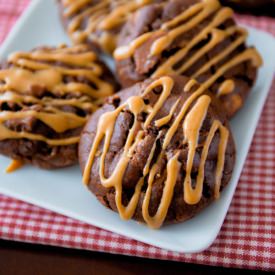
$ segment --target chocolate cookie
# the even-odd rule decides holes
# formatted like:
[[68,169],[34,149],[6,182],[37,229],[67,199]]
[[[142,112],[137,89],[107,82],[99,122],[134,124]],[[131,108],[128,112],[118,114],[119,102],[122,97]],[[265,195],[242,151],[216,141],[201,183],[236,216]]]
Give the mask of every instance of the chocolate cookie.
[[134,219],[144,223],[153,228],[158,228],[164,223],[178,223],[191,218],[213,201],[219,197],[221,191],[228,183],[232,174],[235,158],[235,150],[234,143],[227,120],[219,108],[217,100],[206,89],[203,85],[199,85],[195,80],[180,76],[164,76],[139,83],[111,97],[103,107],[92,115],[84,129],[80,140],[79,153],[80,166],[83,172],[83,181],[103,205],[119,213],[122,219]]
[[45,168],[59,168],[77,163],[77,149],[81,130],[90,114],[103,104],[105,97],[112,95],[117,87],[112,75],[107,68],[87,46],[80,45],[73,47],[61,46],[57,48],[42,47],[29,52],[18,52],[10,55],[6,62],[1,65],[0,70],[0,153],[15,159],[36,165]]
[[150,77],[154,77],[174,73],[194,78],[219,97],[228,116],[232,117],[242,106],[256,78],[257,69],[261,64],[262,60],[257,50],[251,47],[246,47],[247,31],[243,28],[236,25],[232,17],[234,12],[229,8],[221,6],[218,0],[206,0],[202,1],[190,0],[170,0],[166,5],[153,4],[141,9],[133,16],[129,20],[121,32],[119,47],[114,54],[119,78],[123,86],[126,87]]
[[67,30],[70,37],[75,43],[87,43],[95,49],[102,50],[107,53],[112,53],[116,46],[117,40],[117,36],[128,17],[130,17],[133,12],[146,5],[155,2],[166,2],[159,0],[85,0],[87,1],[79,0],[57,0],[60,8],[60,12],[64,25]]

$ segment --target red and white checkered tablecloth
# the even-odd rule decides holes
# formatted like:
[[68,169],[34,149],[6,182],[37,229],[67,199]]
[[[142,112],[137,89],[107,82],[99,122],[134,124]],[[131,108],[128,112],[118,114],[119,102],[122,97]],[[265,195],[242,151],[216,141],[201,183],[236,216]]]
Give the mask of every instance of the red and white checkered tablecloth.
[[[219,236],[211,247],[206,252],[195,254],[181,254],[156,248],[124,237],[77,221],[23,202],[4,196],[0,195],[0,238],[19,241],[107,252],[135,256],[219,266],[267,270],[275,270],[275,218],[274,214],[275,208],[275,80],[262,115],[250,152],[231,206]],[[29,0],[0,0],[0,42],[2,41],[18,17],[28,4]],[[237,18],[242,23],[265,30],[275,35],[275,20],[270,18],[247,16],[242,15]]]

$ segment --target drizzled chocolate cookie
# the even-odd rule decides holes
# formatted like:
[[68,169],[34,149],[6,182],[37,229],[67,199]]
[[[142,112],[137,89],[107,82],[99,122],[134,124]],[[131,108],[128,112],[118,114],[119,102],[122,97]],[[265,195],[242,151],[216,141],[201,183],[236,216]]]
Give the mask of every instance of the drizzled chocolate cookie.
[[105,97],[112,95],[115,91],[117,86],[110,72],[107,68],[87,46],[80,45],[73,47],[62,46],[55,48],[38,48],[30,52],[18,52],[10,55],[6,62],[1,65],[0,74],[0,153],[17,160],[33,164],[45,168],[59,168],[77,163],[77,150],[80,133],[89,115],[102,105]]
[[233,19],[233,12],[230,8],[221,6],[218,0],[171,0],[164,5],[158,4],[151,4],[141,9],[131,17],[120,34],[119,45],[114,54],[116,61],[118,75],[122,85],[126,87],[150,77],[156,77],[174,73],[194,78],[205,86],[219,98],[228,117],[232,117],[242,106],[256,79],[257,68],[261,65],[261,58],[256,49],[246,46],[247,32],[244,28],[236,25]]
[[117,42],[117,36],[125,22],[135,11],[148,4],[155,2],[166,2],[159,0],[58,0],[62,19],[70,37],[74,43],[87,43],[95,49],[102,50],[107,53],[112,53],[116,46]]
[[80,166],[83,172],[83,181],[103,205],[119,213],[122,219],[134,219],[145,223],[152,228],[158,228],[165,223],[176,223],[184,221],[194,216],[214,200],[219,198],[220,192],[228,183],[232,174],[235,158],[235,147],[228,123],[224,115],[220,110],[216,100],[211,93],[207,92],[207,85],[199,85],[195,80],[180,76],[163,76],[141,82],[127,89],[108,99],[108,103],[92,115],[83,131],[80,142],[79,153]]

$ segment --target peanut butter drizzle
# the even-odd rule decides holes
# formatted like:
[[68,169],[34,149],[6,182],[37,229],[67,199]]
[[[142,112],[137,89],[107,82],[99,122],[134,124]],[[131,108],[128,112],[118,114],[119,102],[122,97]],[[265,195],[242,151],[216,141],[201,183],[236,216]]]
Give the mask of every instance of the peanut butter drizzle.
[[185,84],[184,91],[185,92],[190,92],[193,87],[197,84],[199,83],[194,79],[191,79],[187,84],[186,86]]
[[[197,146],[198,148],[199,133],[206,116],[211,100],[209,96],[203,95],[197,101],[195,105],[188,114],[187,114],[183,124],[183,129],[185,138],[185,142],[187,142],[189,148],[187,160],[185,181],[184,182],[184,200],[189,204],[196,204],[200,199],[202,191],[202,184],[197,184],[195,189],[192,188],[192,181],[191,174]],[[200,182],[200,178],[196,180]]]
[[12,160],[10,164],[6,169],[6,173],[11,173],[21,168],[24,164],[24,162],[20,160]]
[[[189,41],[182,41],[181,49],[159,66],[152,76],[158,77],[175,73],[178,74],[183,74],[204,55],[213,49],[220,43],[232,35],[236,34],[236,38],[218,54],[212,58],[192,75],[192,78],[196,78],[220,62],[247,40],[247,31],[241,27],[235,26],[231,26],[223,30],[217,29],[220,25],[233,16],[233,11],[229,8],[225,7],[221,7],[218,0],[202,0],[202,2],[195,4],[183,12],[173,19],[165,23],[157,30],[142,34],[128,45],[117,48],[114,53],[115,59],[122,60],[133,56],[137,48],[156,35],[160,36],[152,45],[150,51],[152,56],[162,54],[178,37],[191,30],[211,15],[213,14],[213,17],[207,25],[195,36]],[[231,68],[235,65],[245,61],[251,61],[255,67],[261,66],[262,60],[256,49],[250,48],[233,57],[239,61],[235,62],[228,61],[223,64],[223,68]],[[199,43],[205,40],[210,34],[210,39],[208,43],[195,52],[192,56],[189,53],[192,48]],[[188,59],[180,67],[175,69],[176,65],[188,55]],[[228,89],[228,82],[226,85],[226,92],[231,92],[235,89]],[[222,91],[218,96],[226,95]],[[245,60],[242,58],[245,52]],[[219,74],[216,74],[216,80]]]
[[128,58],[132,56],[137,48],[138,48],[152,36],[152,32],[150,32],[142,35],[136,39],[129,43],[130,44],[126,46],[122,46],[116,49],[114,53],[114,57],[118,60],[120,60]]
[[47,97],[45,97],[41,99],[36,98],[32,96],[25,95],[21,95],[8,91],[1,94],[0,95],[0,104],[4,102],[11,102],[15,103],[21,107],[23,108],[25,103],[28,104],[35,104],[40,105],[46,108],[50,107],[67,106],[72,106],[80,108],[84,108],[86,110],[90,110],[94,111],[98,108],[95,103],[89,102],[89,98],[85,96],[83,96],[77,99],[78,98],[68,99],[55,99]]
[[235,88],[235,84],[234,81],[229,79],[230,80],[225,80],[221,85],[218,91],[217,97],[218,96],[230,94]]
[[[130,15],[138,9],[152,2],[152,0],[118,0],[114,1],[108,0],[102,0],[95,4],[92,3],[92,0],[62,0],[62,3],[65,8],[64,15],[66,18],[71,19],[68,27],[68,31],[71,38],[75,43],[83,43],[90,37],[102,46],[104,50],[110,53],[114,50],[116,46],[117,35],[111,31],[124,24]],[[87,20],[86,26],[82,27],[84,21]]]
[[[71,48],[67,48],[63,45],[56,49],[41,49],[28,53],[20,52],[10,55],[7,62],[12,65],[6,69],[0,70],[0,104],[5,102],[10,103],[14,103],[21,107],[22,111],[4,111],[0,112],[0,140],[9,139],[17,139],[26,138],[32,140],[36,140],[43,141],[53,146],[74,144],[79,142],[79,136],[70,138],[60,139],[50,139],[40,135],[24,132],[18,132],[10,130],[5,125],[5,121],[23,119],[31,117],[36,118],[58,133],[63,133],[69,130],[83,127],[86,122],[88,114],[95,111],[102,102],[104,97],[113,94],[113,87],[109,84],[100,79],[103,72],[102,68],[96,63],[96,55],[83,45],[79,45]],[[85,117],[72,113],[64,111],[61,108],[66,106],[72,106],[84,111],[87,115]],[[77,80],[67,83],[64,82],[64,77],[72,77],[76,80],[79,76],[86,79],[95,86],[93,88],[88,84],[76,82]],[[34,95],[35,87],[41,87],[43,90],[48,91],[55,97],[47,96],[41,98]],[[33,110],[28,107],[31,105],[40,106],[39,111]],[[69,94],[74,98],[64,99],[60,97]]]
[[155,126],[159,127],[158,128],[162,127],[162,126],[167,124],[172,118],[180,101],[180,99],[178,99],[172,107],[168,115],[156,121],[155,122]]
[[[132,96],[124,103],[113,111],[105,113],[101,116],[98,123],[96,135],[83,174],[83,182],[88,186],[92,168],[96,157],[100,157],[99,173],[102,186],[109,188],[114,187],[116,191],[115,201],[118,211],[122,219],[130,219],[135,213],[140,197],[141,189],[146,180],[148,184],[142,206],[142,213],[145,221],[151,228],[159,228],[163,223],[167,214],[174,192],[174,188],[177,182],[180,169],[183,169],[180,160],[179,162],[180,151],[176,150],[173,156],[168,159],[166,169],[164,175],[160,175],[158,162],[167,157],[166,150],[171,140],[178,129],[182,126],[184,138],[182,142],[188,146],[188,156],[186,174],[183,184],[183,199],[188,204],[195,204],[199,202],[202,196],[205,163],[207,158],[209,149],[216,132],[219,131],[219,146],[217,159],[215,189],[215,198],[218,198],[224,166],[225,156],[228,141],[229,133],[228,129],[222,125],[220,121],[214,120],[203,147],[199,169],[196,181],[195,188],[192,187],[191,173],[195,154],[198,147],[199,134],[207,113],[211,100],[208,95],[203,95],[207,87],[203,84],[193,93],[188,98],[183,104],[172,124],[172,118],[180,101],[176,101],[170,110],[169,114],[153,122],[153,120],[170,95],[174,86],[174,82],[171,77],[165,76],[152,82],[145,90],[141,96]],[[153,123],[157,128],[165,125],[169,126],[168,130],[164,136],[164,141],[162,145],[161,151],[156,162],[152,163],[156,150],[156,144],[162,133],[161,129],[156,139],[143,170],[143,175],[138,181],[133,195],[127,206],[122,205],[122,183],[125,172],[137,145],[143,139],[144,133],[148,126]],[[120,113],[125,110],[129,110],[134,116],[134,122],[132,127],[129,132],[120,160],[109,178],[105,178],[105,161],[111,142],[114,129],[117,119]],[[165,176],[166,180],[160,204],[155,216],[151,217],[149,213],[149,208],[153,184],[157,177]],[[144,97],[160,86],[162,87],[162,91],[153,107],[144,103]],[[138,114],[143,113],[147,113],[147,118],[143,123],[138,120]],[[191,79],[182,90],[186,91],[195,84]],[[99,148],[103,141],[103,148],[101,154]]]

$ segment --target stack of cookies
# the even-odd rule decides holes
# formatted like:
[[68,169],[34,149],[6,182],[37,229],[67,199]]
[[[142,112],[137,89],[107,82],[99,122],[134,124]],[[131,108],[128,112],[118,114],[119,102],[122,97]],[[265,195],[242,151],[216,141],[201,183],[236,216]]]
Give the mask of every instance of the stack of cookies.
[[[263,61],[255,48],[246,46],[247,31],[235,23],[232,10],[221,5],[218,0],[71,0],[57,0],[63,24],[74,46],[41,47],[29,52],[19,52],[12,54],[0,67],[0,152],[14,160],[9,170],[13,170],[23,163],[30,163],[43,168],[59,168],[75,164],[79,160],[84,183],[103,205],[118,213],[122,219],[133,219],[145,223],[152,228],[159,228],[165,224],[182,222],[194,216],[212,202],[219,198],[221,192],[229,182],[233,172],[236,152],[233,138],[228,121],[241,109],[255,82],[257,71]],[[116,71],[112,73],[100,59],[103,54],[112,57],[116,65]]]

